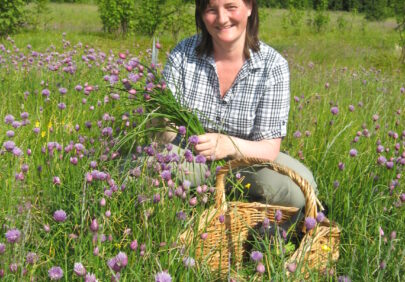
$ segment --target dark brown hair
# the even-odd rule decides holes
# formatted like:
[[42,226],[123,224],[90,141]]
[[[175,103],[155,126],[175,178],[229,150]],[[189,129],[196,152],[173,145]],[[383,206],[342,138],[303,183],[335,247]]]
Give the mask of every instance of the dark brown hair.
[[[207,7],[211,0],[195,0],[195,17],[197,32],[201,32],[201,40],[196,49],[198,56],[206,55],[210,55],[213,51],[213,45],[211,36],[205,26],[203,19],[203,15]],[[258,9],[257,5],[256,0],[242,0],[247,4],[251,5],[252,10],[247,23],[245,43],[244,50],[244,55],[246,59],[250,58],[250,54],[249,49],[255,52],[259,51],[259,41],[258,36],[259,22]]]

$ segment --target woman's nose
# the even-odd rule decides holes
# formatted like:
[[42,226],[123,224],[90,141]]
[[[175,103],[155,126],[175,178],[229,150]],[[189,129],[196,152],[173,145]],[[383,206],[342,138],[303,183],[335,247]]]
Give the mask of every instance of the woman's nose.
[[227,11],[224,9],[219,9],[218,12],[217,21],[219,24],[223,24],[227,23],[228,19]]

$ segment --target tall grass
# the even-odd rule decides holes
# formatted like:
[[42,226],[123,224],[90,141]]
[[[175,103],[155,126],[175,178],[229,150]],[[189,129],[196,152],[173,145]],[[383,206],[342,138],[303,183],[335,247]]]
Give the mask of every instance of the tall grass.
[[[121,281],[151,281],[158,272],[167,271],[175,281],[209,281],[217,278],[202,262],[188,268],[182,261],[186,256],[194,257],[195,245],[184,249],[178,242],[178,235],[193,224],[200,213],[213,204],[214,171],[206,179],[207,191],[187,190],[187,183],[181,183],[174,169],[171,175],[172,181],[162,180],[161,174],[162,164],[149,163],[139,155],[156,151],[165,156],[172,154],[166,149],[136,138],[131,153],[135,155],[131,170],[122,172],[121,165],[128,153],[127,148],[118,149],[117,144],[132,132],[139,129],[146,115],[127,104],[126,94],[114,95],[104,77],[119,69],[120,79],[128,74],[123,66],[134,56],[149,63],[152,39],[136,35],[125,37],[102,34],[95,5],[51,4],[52,17],[44,29],[25,32],[0,41],[6,51],[0,51],[0,91],[3,101],[0,111],[0,143],[2,147],[0,162],[0,243],[5,244],[5,252],[0,254],[0,273],[5,281],[28,281],[32,278],[42,281],[48,279],[48,270],[56,265],[62,268],[65,281],[80,280],[73,272],[74,262],[80,262],[101,281],[109,280],[113,273],[106,262],[122,251],[128,255],[128,266],[120,271]],[[331,268],[326,274],[311,273],[311,280],[332,281],[348,277],[353,281],[403,281],[405,272],[405,255],[403,235],[405,231],[404,192],[403,176],[405,155],[405,95],[404,67],[398,64],[395,44],[397,37],[391,20],[384,23],[366,23],[361,16],[345,13],[331,14],[332,24],[322,33],[315,33],[303,23],[299,33],[292,28],[282,29],[281,22],[287,11],[268,9],[268,17],[261,24],[261,38],[282,53],[289,61],[291,72],[291,107],[287,138],[283,140],[282,149],[303,162],[313,171],[319,190],[319,198],[328,209],[328,218],[338,223],[342,230],[340,257],[335,269]],[[256,264],[250,260],[234,272],[243,281],[287,280],[280,254],[256,242],[252,247],[265,253],[266,271],[262,276],[256,273]],[[168,35],[160,35],[161,44],[160,63],[164,63],[165,55],[175,44]],[[29,114],[27,125],[15,128],[5,122],[6,115],[12,115],[20,122],[22,111]],[[11,139],[24,153],[17,158],[2,145]],[[12,244],[4,235],[14,227],[21,231],[19,242]],[[56,222],[52,215],[60,208],[67,212],[67,219],[63,222]],[[342,15],[350,27],[339,31],[334,22]],[[35,252],[39,260],[29,265],[26,257],[29,252]],[[70,65],[77,68],[72,74],[62,70]],[[94,170],[109,173],[103,181]],[[98,228],[90,228],[93,218],[98,220]],[[49,100],[41,92],[49,88]],[[6,131],[15,131],[15,137],[8,137]],[[188,201],[197,196],[196,207]],[[67,94],[60,95],[60,88],[67,88]],[[331,107],[338,107],[338,115],[331,112]],[[80,142],[86,150],[74,148]],[[32,56],[32,50],[40,53],[37,58]],[[127,54],[125,59],[119,59],[119,53]],[[66,103],[66,109],[60,110],[60,103]],[[356,155],[348,153],[353,149],[357,151]],[[24,173],[24,164],[28,165],[28,171]],[[80,84],[84,89],[74,89]],[[296,272],[296,279],[303,278]]]

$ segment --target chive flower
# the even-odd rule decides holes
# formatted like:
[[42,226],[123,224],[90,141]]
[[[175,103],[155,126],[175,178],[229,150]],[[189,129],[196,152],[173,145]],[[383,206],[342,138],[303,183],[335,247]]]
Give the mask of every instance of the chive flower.
[[172,279],[169,273],[168,273],[164,271],[160,272],[155,275],[155,282],[171,282],[172,280]]
[[64,222],[66,220],[67,216],[64,210],[57,210],[56,212],[55,210],[53,217],[55,221],[60,222]]
[[55,266],[48,270],[48,275],[51,281],[52,280],[60,280],[63,276],[63,270],[59,266]]
[[250,256],[253,261],[258,262],[262,260],[263,258],[263,254],[259,251],[254,251],[250,254],[252,255]]
[[8,242],[11,243],[15,243],[20,239],[21,233],[18,229],[10,229],[10,230],[6,232],[5,236]]

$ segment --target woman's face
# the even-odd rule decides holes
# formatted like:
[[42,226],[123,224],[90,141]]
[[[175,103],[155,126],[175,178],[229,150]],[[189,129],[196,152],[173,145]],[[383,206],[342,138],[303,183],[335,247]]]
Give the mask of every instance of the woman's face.
[[242,0],[211,0],[203,14],[203,21],[208,31],[212,38],[214,46],[217,45],[223,46],[224,45],[238,45],[243,48],[245,42],[246,28],[249,17],[251,13],[251,7]]

